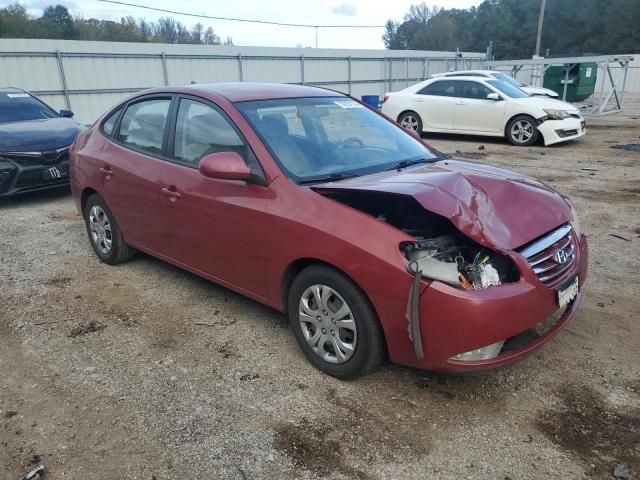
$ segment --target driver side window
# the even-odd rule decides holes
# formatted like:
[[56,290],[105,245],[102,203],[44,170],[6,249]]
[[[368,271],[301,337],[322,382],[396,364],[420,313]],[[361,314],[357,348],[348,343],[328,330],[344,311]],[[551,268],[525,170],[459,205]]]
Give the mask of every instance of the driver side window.
[[224,116],[214,108],[201,102],[183,98],[179,105],[175,131],[174,158],[180,162],[197,168],[200,161],[206,154],[222,152],[238,152],[247,162],[247,146]]

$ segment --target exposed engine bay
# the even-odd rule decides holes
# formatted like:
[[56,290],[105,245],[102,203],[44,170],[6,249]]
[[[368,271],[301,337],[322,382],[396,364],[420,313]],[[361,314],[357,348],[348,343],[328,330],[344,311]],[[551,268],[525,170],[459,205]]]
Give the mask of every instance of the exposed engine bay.
[[480,245],[458,231],[448,219],[424,209],[414,198],[409,196],[367,191],[318,189],[318,193],[369,214],[415,237],[415,242],[404,242],[399,246],[408,260],[407,268],[414,276],[419,272],[423,277],[443,282],[456,287],[468,290],[479,290],[517,280],[518,272],[510,258]]

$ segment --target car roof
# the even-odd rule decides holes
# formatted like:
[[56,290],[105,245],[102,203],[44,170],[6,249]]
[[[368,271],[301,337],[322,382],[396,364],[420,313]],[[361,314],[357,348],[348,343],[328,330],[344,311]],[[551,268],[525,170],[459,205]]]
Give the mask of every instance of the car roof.
[[491,78],[469,75],[459,75],[457,76],[444,76],[434,77],[428,81],[462,81],[464,80],[469,81],[473,81],[492,80]]
[[21,89],[13,87],[0,87],[0,93],[28,93]]
[[237,102],[257,100],[265,100],[289,98],[318,97],[326,97],[345,96],[345,94],[327,89],[315,87],[300,85],[269,83],[241,82],[224,82],[222,83],[215,83],[193,84],[181,87],[163,88],[153,89],[158,92],[174,92],[200,95],[205,97],[211,94],[216,94],[224,97],[231,102]]
[[462,71],[457,71],[447,72],[441,75],[443,76],[468,74],[475,75],[485,75],[490,76],[494,73],[496,73],[496,71],[492,70],[460,70]]

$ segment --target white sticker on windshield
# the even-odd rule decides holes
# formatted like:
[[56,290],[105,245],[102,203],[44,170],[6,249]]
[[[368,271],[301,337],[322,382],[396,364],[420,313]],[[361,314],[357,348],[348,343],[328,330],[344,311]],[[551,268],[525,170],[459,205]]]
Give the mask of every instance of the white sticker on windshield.
[[7,96],[10,98],[21,98],[28,97],[30,96],[26,93],[7,93]]
[[365,107],[361,104],[355,101],[351,100],[340,100],[338,101],[334,101],[334,103],[340,107],[345,109],[358,108],[363,108]]

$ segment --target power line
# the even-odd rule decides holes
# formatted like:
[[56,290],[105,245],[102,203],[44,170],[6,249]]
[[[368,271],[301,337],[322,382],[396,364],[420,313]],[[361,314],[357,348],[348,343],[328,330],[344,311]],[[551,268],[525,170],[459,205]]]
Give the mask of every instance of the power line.
[[228,21],[263,24],[292,27],[317,28],[384,28],[384,25],[316,25],[306,24],[288,23],[259,20],[212,16],[208,15],[183,12],[159,8],[113,0],[97,0],[101,2],[121,5],[145,9],[160,12],[199,18]]

